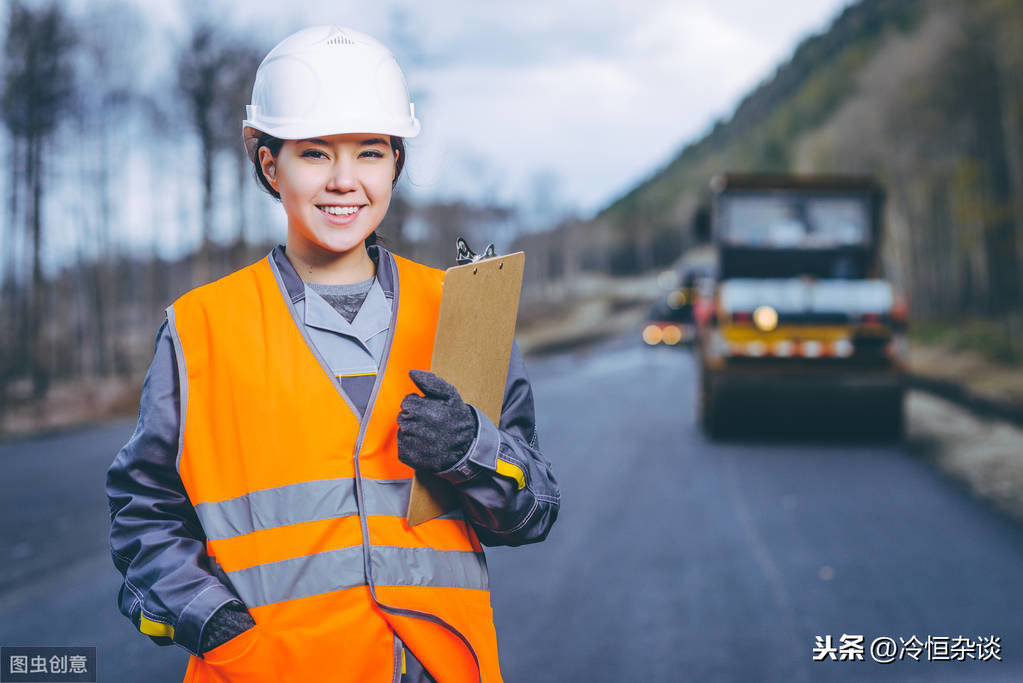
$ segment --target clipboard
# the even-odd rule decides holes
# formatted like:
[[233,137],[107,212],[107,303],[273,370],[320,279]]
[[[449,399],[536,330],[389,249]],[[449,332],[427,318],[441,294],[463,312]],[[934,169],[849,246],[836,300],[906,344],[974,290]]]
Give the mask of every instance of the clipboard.
[[[495,423],[499,424],[510,356],[514,335],[525,260],[524,252],[494,257],[492,246],[482,258],[446,270],[430,370],[456,387],[465,402],[473,405]],[[460,507],[457,495],[449,482],[428,473],[416,472],[411,490],[407,519],[412,527]]]

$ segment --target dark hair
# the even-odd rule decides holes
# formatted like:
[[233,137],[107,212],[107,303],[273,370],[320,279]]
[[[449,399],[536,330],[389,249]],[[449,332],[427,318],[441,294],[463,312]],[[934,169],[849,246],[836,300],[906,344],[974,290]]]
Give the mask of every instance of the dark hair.
[[[252,162],[254,166],[255,175],[257,180],[265,191],[280,202],[280,195],[272,186],[266,178],[259,162],[259,151],[263,146],[267,147],[274,158],[278,156],[285,141],[264,132],[260,132],[252,154]],[[396,185],[400,176],[405,163],[406,151],[403,137],[389,136],[392,150],[395,154],[396,158],[394,178],[392,182],[392,188]],[[375,230],[365,239],[366,247],[376,243],[378,238]]]

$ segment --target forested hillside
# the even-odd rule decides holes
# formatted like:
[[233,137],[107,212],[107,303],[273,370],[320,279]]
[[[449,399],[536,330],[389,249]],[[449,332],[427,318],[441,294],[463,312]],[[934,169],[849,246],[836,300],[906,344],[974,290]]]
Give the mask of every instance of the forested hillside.
[[649,253],[658,244],[692,244],[691,218],[713,173],[729,170],[875,173],[888,188],[887,231],[883,252],[886,275],[903,289],[917,318],[954,319],[977,315],[1005,319],[1023,307],[1023,142],[1023,4],[1015,0],[864,0],[846,9],[825,33],[804,41],[785,64],[743,100],[729,120],[718,123],[706,136],[686,146],[672,162],[598,215],[616,240],[619,263],[636,268],[665,255]]

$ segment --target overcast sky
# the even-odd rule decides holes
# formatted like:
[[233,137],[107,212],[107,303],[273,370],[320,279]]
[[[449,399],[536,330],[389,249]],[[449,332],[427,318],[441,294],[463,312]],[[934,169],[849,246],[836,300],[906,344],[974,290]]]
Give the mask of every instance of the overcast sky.
[[[619,0],[603,2],[521,0],[481,2],[436,0],[426,3],[392,2],[245,0],[216,6],[220,17],[272,43],[305,25],[332,23],[364,31],[388,44],[402,65],[415,99],[423,133],[410,143],[408,179],[419,196],[488,198],[528,208],[539,200],[588,215],[602,208],[667,162],[687,142],[705,132],[716,119],[730,114],[743,94],[772,73],[804,37],[824,29],[850,0]],[[160,21],[178,24],[188,7],[212,5],[184,0],[183,10],[169,2],[146,7]]]

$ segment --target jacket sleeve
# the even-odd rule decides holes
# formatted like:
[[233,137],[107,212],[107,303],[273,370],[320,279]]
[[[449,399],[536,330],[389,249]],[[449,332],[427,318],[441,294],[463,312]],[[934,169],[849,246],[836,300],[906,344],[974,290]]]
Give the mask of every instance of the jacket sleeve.
[[454,485],[460,496],[466,516],[474,526],[483,544],[515,546],[543,541],[556,520],[560,504],[560,490],[549,463],[540,452],[536,429],[533,396],[523,360],[517,344],[513,344],[499,427],[473,406],[478,424],[477,435],[465,456],[456,465],[438,474]]
[[111,518],[110,544],[113,563],[125,578],[118,597],[120,610],[139,630],[161,645],[177,644],[198,655],[204,628],[217,609],[238,599],[206,552],[205,537],[176,468],[180,437],[180,394],[173,340],[166,320],[158,331],[154,359],[144,382],[136,430],[126,445],[118,452],[107,473],[106,486]]

